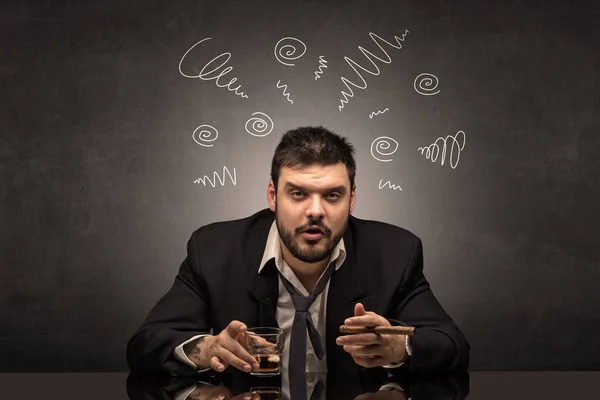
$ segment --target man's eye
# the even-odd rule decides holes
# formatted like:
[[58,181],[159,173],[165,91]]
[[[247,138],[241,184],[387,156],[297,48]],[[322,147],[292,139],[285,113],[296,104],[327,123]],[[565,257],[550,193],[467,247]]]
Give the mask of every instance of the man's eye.
[[328,193],[326,197],[330,200],[336,200],[340,198],[340,195],[337,193]]
[[296,191],[291,193],[292,197],[296,197],[299,198],[304,196],[305,195],[301,192]]

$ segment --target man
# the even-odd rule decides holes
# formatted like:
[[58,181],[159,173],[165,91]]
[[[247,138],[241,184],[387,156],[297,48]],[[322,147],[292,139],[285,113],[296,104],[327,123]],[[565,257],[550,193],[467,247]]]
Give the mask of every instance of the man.
[[[422,244],[417,237],[404,229],[380,222],[362,220],[351,216],[356,199],[354,148],[347,140],[321,127],[302,127],[286,133],[275,150],[267,192],[269,208],[244,219],[206,225],[193,233],[188,243],[188,253],[170,290],[157,304],[128,344],[127,359],[132,370],[150,372],[164,371],[175,376],[213,369],[220,372],[229,367],[248,372],[259,367],[256,360],[248,354],[242,345],[247,328],[258,326],[278,326],[285,330],[285,347],[282,356],[282,380],[290,373],[291,385],[303,371],[355,372],[360,367],[370,369],[382,367],[393,374],[400,367],[417,373],[444,372],[467,368],[469,360],[469,345],[465,337],[435,298],[423,273]],[[341,335],[338,328],[344,324],[353,326],[404,325],[416,327],[414,336],[365,333],[353,335]],[[299,310],[297,301],[308,298],[313,293],[308,310]]]

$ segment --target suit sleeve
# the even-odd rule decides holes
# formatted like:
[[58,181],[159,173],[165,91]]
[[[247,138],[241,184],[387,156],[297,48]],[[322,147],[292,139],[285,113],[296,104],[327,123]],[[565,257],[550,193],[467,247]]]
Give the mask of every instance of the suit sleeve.
[[407,368],[412,372],[419,373],[426,373],[447,372],[467,369],[469,364],[469,352],[470,346],[465,336],[460,330],[435,297],[423,272],[423,253],[421,240],[417,238],[412,250],[404,278],[396,294],[393,318],[389,320],[394,325],[404,325],[416,327],[412,342],[412,355],[401,368],[386,370],[392,374],[400,373]]
[[197,241],[198,232],[195,232],[187,243],[187,257],[181,265],[179,271],[171,288],[156,304],[140,327],[129,341],[127,347],[127,361],[132,372],[151,373],[167,373],[171,375],[183,375],[196,374],[195,369],[174,357],[174,350],[182,343],[194,336],[210,333],[211,325],[210,300],[206,283],[201,271]]

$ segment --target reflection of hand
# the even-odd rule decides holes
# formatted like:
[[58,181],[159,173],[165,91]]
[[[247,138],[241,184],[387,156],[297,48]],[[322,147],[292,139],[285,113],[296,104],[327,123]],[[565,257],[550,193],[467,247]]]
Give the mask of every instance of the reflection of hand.
[[405,392],[393,390],[394,391],[384,390],[376,392],[365,393],[358,396],[353,400],[407,400],[408,398]]
[[260,398],[255,395],[254,396],[247,392],[234,396],[228,388],[223,385],[213,387],[205,385],[201,385],[194,390],[191,394],[189,394],[186,400],[260,400]]
[[[356,363],[364,367],[372,367],[388,365],[397,362],[401,362],[405,360],[407,356],[405,343],[406,339],[406,335],[397,335],[370,333],[362,333],[340,336],[336,341],[337,344],[343,346],[343,349],[350,354]],[[367,312],[361,303],[355,304],[355,316],[347,319],[344,325],[369,327],[376,326],[391,326],[390,322],[383,317],[373,312]]]
[[255,358],[250,355],[242,346],[246,332],[247,327],[240,321],[232,321],[223,331],[216,336],[206,336],[196,347],[186,354],[198,367],[205,368],[212,368],[218,372],[222,372],[230,365],[242,371],[248,372],[252,369],[258,369],[259,365]]

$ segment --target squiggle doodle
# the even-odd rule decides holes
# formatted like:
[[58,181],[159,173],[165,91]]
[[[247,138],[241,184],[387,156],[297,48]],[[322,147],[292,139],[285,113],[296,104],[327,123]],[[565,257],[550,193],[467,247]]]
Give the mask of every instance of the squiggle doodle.
[[[297,60],[305,54],[306,50],[306,46],[303,42],[298,39],[291,37],[284,37],[278,41],[274,49],[274,53],[277,60],[281,63],[287,66],[293,66],[296,64],[283,62],[282,59],[288,61]],[[301,51],[296,48],[294,44],[284,44],[279,48],[280,43],[285,40],[294,41],[299,43],[303,48],[301,54],[295,56],[296,50]]]
[[[265,117],[268,121],[268,122],[264,119],[257,117],[251,118],[246,122],[245,127],[246,131],[250,134],[254,136],[261,137],[267,136],[273,130],[274,126],[272,119],[267,115],[261,112],[256,112],[251,115],[260,115]],[[250,129],[249,126],[250,122],[251,124]]]
[[[392,138],[383,136],[376,139],[372,142],[371,149],[371,153],[374,158],[379,161],[384,162],[388,162],[393,160],[388,158],[387,160],[381,159],[375,156],[373,152],[375,147],[376,152],[380,155],[384,156],[388,156],[393,154],[397,151],[398,147],[398,142]],[[387,140],[389,140],[395,144],[394,149],[388,152],[384,152],[381,150],[388,150],[393,145]]]
[[[421,147],[418,149],[423,156],[424,153],[426,158],[431,160],[431,162],[435,162],[440,154],[440,146],[438,142],[442,141],[441,160],[441,165],[444,165],[447,149],[447,140],[452,139],[450,154],[450,165],[454,170],[459,162],[461,152],[464,148],[466,143],[466,135],[462,130],[457,132],[454,136],[449,135],[444,138],[440,137],[432,144],[426,147]],[[462,145],[459,141],[458,136],[462,135]]]
[[386,181],[388,182],[382,184],[383,180],[380,180],[379,184],[379,188],[380,190],[387,185],[390,189],[403,191],[402,190],[402,188],[398,185],[392,185],[390,181]]
[[213,188],[216,186],[217,180],[220,182],[221,186],[225,186],[225,173],[227,173],[233,185],[236,185],[236,171],[233,167],[233,177],[229,169],[224,165],[223,170],[222,178],[216,170],[213,174],[213,179],[211,180],[206,174],[204,177],[196,179],[193,183],[198,184],[202,183],[205,187],[207,181]]
[[283,88],[283,94],[292,105],[293,103],[293,101],[289,99],[290,94],[288,93],[286,93],[287,87],[287,85],[285,84],[281,86],[280,85],[279,86],[280,82],[279,80],[277,83],[277,88]]
[[434,91],[437,87],[439,82],[437,77],[435,75],[427,73],[422,73],[416,77],[414,83],[414,87],[417,93],[424,95],[433,95],[438,94],[441,90]]
[[319,79],[323,73],[323,69],[328,68],[327,63],[327,62],[324,58],[324,56],[319,56],[319,64],[318,71],[315,71],[315,81]]
[[371,63],[375,67],[375,71],[371,71],[363,67],[348,57],[343,57],[346,61],[358,75],[362,82],[362,86],[350,81],[344,77],[340,77],[342,81],[350,92],[351,93],[347,93],[342,90],[341,93],[343,98],[339,99],[342,105],[338,106],[340,112],[344,108],[344,104],[348,103],[348,98],[354,97],[354,93],[350,86],[351,85],[359,89],[366,89],[367,85],[366,81],[358,70],[359,69],[365,72],[376,76],[380,74],[380,71],[377,65],[372,59],[375,59],[387,64],[392,62],[391,58],[378,41],[378,40],[396,49],[402,49],[402,43],[409,32],[408,30],[405,30],[401,37],[394,36],[398,46],[395,45],[385,40],[379,36],[371,32],[369,34],[371,38],[383,52],[385,55],[385,59],[377,57],[372,53],[361,46],[358,46],[359,49]]
[[213,142],[217,139],[218,135],[217,129],[210,125],[203,124],[196,128],[193,133],[193,140],[198,144],[205,147],[212,147],[214,146]]
[[389,110],[390,109],[386,108],[382,111],[378,111],[372,112],[369,116],[370,119],[374,118],[372,117],[374,116],[382,114]]
[[[230,91],[243,98],[249,98],[243,92],[239,92],[241,85],[234,87],[231,86],[237,81],[237,77],[232,78],[227,84],[221,84],[219,79],[234,69],[230,65],[216,74],[218,75],[210,76],[214,74],[229,61],[231,57],[231,53],[225,52],[214,58],[205,65],[197,75],[188,75],[182,71],[182,64],[187,55],[198,45],[212,38],[205,38],[195,44],[189,49],[188,49],[179,62],[179,70],[180,74],[187,78],[194,79],[198,78],[202,80],[215,80],[216,85],[221,88],[225,87]],[[214,63],[219,61],[224,56],[225,60],[215,67],[208,71],[204,71]]]

